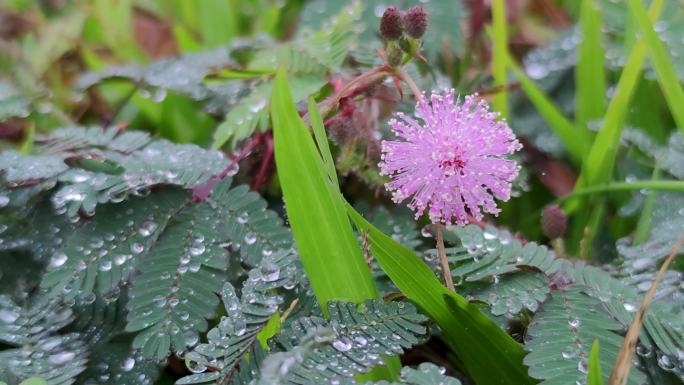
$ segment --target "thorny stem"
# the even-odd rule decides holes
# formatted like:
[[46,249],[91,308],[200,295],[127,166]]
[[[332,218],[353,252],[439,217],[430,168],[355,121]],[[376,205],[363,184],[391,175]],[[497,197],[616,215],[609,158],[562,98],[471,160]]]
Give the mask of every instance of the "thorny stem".
[[231,154],[229,158],[229,161],[225,168],[218,174],[209,179],[201,185],[197,186],[193,189],[193,200],[196,202],[204,201],[210,196],[214,186],[220,181],[230,174],[241,160],[248,156],[255,147],[264,140],[264,134],[256,135],[250,138],[245,145]]
[[[390,70],[390,67],[386,66],[381,66],[372,69],[357,76],[346,84],[332,97],[323,101],[319,107],[321,116],[325,117],[329,112],[339,104],[340,100],[347,96],[350,90],[355,86],[367,81],[366,87],[380,80],[383,80]],[[305,120],[307,120],[308,116],[304,116]]]
[[445,285],[448,289],[453,291],[455,290],[451,273],[446,255],[445,247],[443,237],[442,230],[443,226],[440,222],[434,225],[436,235],[436,244],[438,252],[440,267]]

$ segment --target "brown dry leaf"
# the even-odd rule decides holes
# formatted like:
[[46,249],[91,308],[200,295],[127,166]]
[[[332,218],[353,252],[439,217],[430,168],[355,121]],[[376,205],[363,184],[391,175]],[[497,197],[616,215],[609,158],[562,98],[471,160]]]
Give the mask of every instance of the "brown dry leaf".
[[156,16],[146,11],[136,8],[133,15],[133,20],[134,38],[142,50],[152,58],[156,58],[173,55],[178,53],[178,49],[176,41],[170,26]]

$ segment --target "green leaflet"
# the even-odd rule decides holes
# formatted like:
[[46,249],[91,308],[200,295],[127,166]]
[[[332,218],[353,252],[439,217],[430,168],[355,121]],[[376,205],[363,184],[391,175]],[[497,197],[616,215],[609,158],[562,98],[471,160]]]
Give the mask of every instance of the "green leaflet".
[[473,377],[478,385],[513,384],[532,384],[533,380],[527,376],[527,369],[522,363],[524,353],[523,348],[486,316],[475,306],[459,295],[444,288],[432,272],[415,254],[380,231],[364,219],[351,205],[347,204],[347,211],[355,224],[360,229],[367,232],[371,245],[371,251],[382,268],[405,295],[425,311],[441,328],[451,346],[463,361],[466,372]]
[[588,366],[587,383],[589,385],[604,385],[603,379],[601,373],[600,361],[599,348],[599,341],[597,338],[593,343],[589,358]]

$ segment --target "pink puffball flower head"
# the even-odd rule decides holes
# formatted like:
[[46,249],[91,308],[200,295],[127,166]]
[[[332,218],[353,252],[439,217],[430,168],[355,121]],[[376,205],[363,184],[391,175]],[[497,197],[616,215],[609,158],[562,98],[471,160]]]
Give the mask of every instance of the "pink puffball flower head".
[[447,89],[442,94],[433,93],[429,101],[425,95],[416,105],[415,118],[397,112],[397,118],[388,123],[399,140],[383,140],[380,172],[392,180],[384,185],[392,194],[393,200],[398,203],[411,198],[408,207],[415,211],[417,219],[427,210],[432,223],[466,225],[469,221],[469,215],[477,221],[483,220],[483,212],[497,215],[500,211],[493,198],[506,201],[510,198],[512,181],[517,177],[520,167],[517,162],[505,157],[523,148],[505,120],[497,120],[499,114],[490,111],[487,103],[474,95],[466,96],[463,101],[455,100],[454,89]]

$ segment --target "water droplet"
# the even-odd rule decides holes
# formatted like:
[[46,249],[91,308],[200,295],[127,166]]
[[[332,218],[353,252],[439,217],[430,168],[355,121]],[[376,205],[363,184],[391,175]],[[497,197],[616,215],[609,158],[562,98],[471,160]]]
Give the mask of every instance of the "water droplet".
[[279,278],[280,274],[280,268],[276,265],[272,263],[268,262],[262,266],[260,270],[262,275],[262,279],[266,282],[271,282],[275,281]]
[[118,266],[122,265],[128,259],[130,255],[121,254],[114,256],[114,264]]
[[110,271],[112,267],[112,262],[110,261],[104,261],[101,265],[100,263],[99,270],[102,271]]
[[123,371],[127,372],[133,369],[133,368],[135,364],[135,359],[131,357],[130,357],[126,359],[125,359],[122,364],[121,367]]
[[144,251],[144,247],[142,244],[138,243],[133,243],[131,246],[131,251],[136,254],[139,254],[143,252]]
[[257,238],[256,234],[252,232],[249,232],[245,235],[244,240],[247,245],[251,245],[255,243],[257,239]]
[[653,351],[652,349],[643,345],[639,344],[636,348],[636,351],[639,356],[645,357],[649,357]]
[[345,352],[350,350],[352,347],[352,343],[347,337],[343,337],[334,341],[333,340],[332,346],[337,350],[341,352]]
[[5,309],[0,309],[0,321],[10,324],[17,320],[19,318],[20,314],[17,312],[11,310]]
[[578,370],[581,372],[586,374],[588,370],[587,363],[586,359],[582,358],[578,363]]
[[623,306],[625,310],[631,313],[631,312],[635,312],[637,309],[637,308],[634,304],[628,303],[624,303]]
[[150,236],[156,229],[157,228],[157,224],[155,222],[151,221],[146,221],[138,231],[138,232],[141,236],[146,237]]
[[662,354],[658,359],[658,365],[664,370],[668,371],[672,371],[675,367],[674,363],[672,361],[668,355]]
[[204,253],[206,249],[204,245],[200,243],[194,246],[189,249],[189,253],[194,256],[198,256]]
[[568,322],[569,325],[574,328],[578,328],[580,326],[581,322],[581,320],[574,318],[572,320],[571,318]]
[[48,360],[51,364],[58,365],[62,365],[67,363],[75,358],[75,353],[73,352],[63,352],[53,355],[51,355],[48,359]]
[[203,364],[196,361],[194,361],[186,359],[186,365],[189,370],[193,373],[202,373],[206,371],[207,367]]
[[66,254],[62,252],[56,252],[52,257],[50,261],[50,266],[53,267],[59,267],[65,264],[68,258]]

